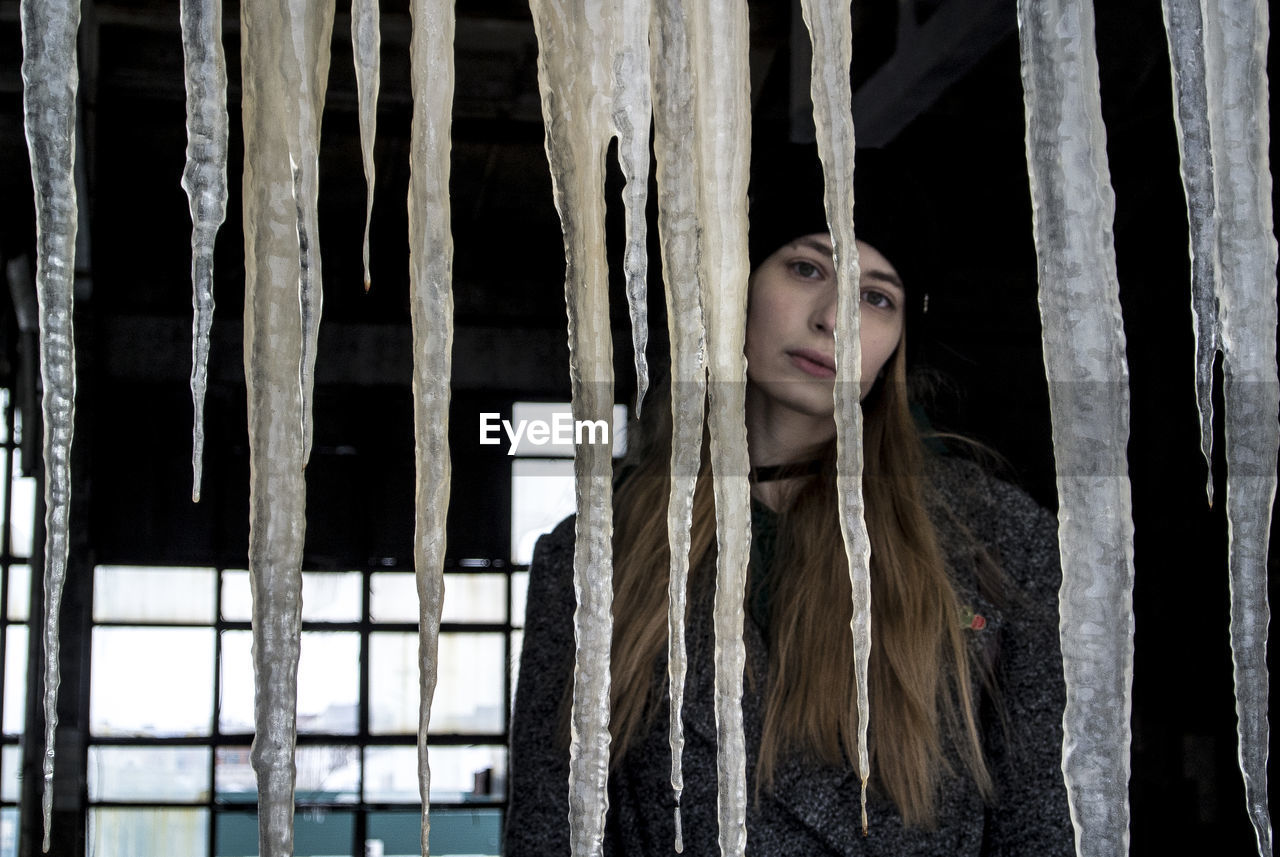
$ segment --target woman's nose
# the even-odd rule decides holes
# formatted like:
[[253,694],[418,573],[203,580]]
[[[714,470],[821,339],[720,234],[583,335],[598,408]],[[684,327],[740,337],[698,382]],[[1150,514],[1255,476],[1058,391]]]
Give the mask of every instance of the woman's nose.
[[837,314],[837,296],[833,287],[830,294],[819,300],[812,309],[811,324],[814,330],[826,334],[834,334]]

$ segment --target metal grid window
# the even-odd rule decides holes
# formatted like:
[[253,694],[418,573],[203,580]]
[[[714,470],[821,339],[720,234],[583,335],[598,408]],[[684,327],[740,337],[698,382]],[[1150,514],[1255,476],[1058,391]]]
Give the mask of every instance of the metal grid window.
[[[257,854],[256,785],[249,761],[253,708],[248,572],[234,569],[98,566],[95,578],[88,776],[90,854],[249,856]],[[303,633],[298,685],[298,730],[295,853],[301,857],[329,855],[418,855],[420,807],[416,776],[418,693],[416,594],[412,572],[380,568],[346,572],[304,571]],[[432,854],[497,854],[506,796],[506,731],[510,697],[512,607],[511,566],[501,561],[464,560],[446,570],[446,601],[440,637],[440,673],[430,732]]]
[[16,855],[19,823],[21,740],[25,725],[28,624],[31,571],[30,561],[35,511],[35,478],[22,475],[21,458],[22,423],[9,389],[0,387],[0,449],[3,455],[3,474],[0,478],[0,674],[3,690],[0,697],[0,857]]
[[[100,564],[94,571],[87,784],[89,855],[247,857],[257,854],[256,783],[249,759],[253,717],[249,574],[236,568],[164,568]],[[298,857],[396,857],[420,854],[416,743],[418,709],[417,598],[413,573],[405,569],[374,566],[349,571],[309,570],[303,573],[303,634],[299,668],[295,851]],[[512,455],[511,558],[456,559],[445,569],[446,596],[440,636],[439,673],[431,723],[431,853],[498,855],[507,797],[507,729],[522,639],[529,558],[536,537],[573,511],[572,448],[524,444]],[[518,402],[511,406],[513,420],[549,419],[568,405]],[[613,425],[625,426],[626,409],[618,405]],[[621,454],[626,437],[615,437],[615,455]]]

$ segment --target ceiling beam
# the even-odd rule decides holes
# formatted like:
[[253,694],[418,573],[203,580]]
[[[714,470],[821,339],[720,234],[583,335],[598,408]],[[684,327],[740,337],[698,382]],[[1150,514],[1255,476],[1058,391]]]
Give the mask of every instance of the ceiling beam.
[[964,77],[973,67],[1016,29],[1016,9],[1014,0],[945,0],[922,25],[915,22],[906,2],[900,8],[899,36],[894,54],[854,95],[852,108],[859,146],[884,147],[912,122],[936,103],[949,87]]

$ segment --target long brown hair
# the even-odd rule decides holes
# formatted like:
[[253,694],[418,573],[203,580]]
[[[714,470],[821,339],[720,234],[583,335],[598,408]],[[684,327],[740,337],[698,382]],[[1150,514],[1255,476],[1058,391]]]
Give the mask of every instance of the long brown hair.
[[[908,824],[931,825],[939,775],[948,769],[948,745],[986,797],[992,791],[978,736],[971,659],[966,648],[956,597],[922,493],[924,451],[908,407],[904,342],[900,344],[864,404],[864,496],[871,547],[872,643],[870,666],[870,746],[875,783],[889,795]],[[807,480],[780,515],[769,610],[769,661],[756,789],[770,790],[781,757],[796,754],[834,766],[857,760],[856,691],[849,620],[853,609],[845,554],[837,518],[834,441],[824,448],[821,473]],[[665,654],[669,553],[665,511],[669,487],[670,413],[660,390],[650,400],[658,425],[634,457],[634,469],[617,489],[614,507],[614,632],[611,731],[615,764],[663,702],[653,683],[655,664]],[[714,575],[715,515],[706,450],[693,506],[690,594],[709,590]]]

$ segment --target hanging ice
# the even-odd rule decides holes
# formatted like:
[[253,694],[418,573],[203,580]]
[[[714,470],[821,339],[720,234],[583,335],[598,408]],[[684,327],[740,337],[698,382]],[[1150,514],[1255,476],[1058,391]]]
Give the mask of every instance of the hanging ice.
[[306,384],[307,348],[315,342],[306,312],[318,313],[318,298],[304,296],[303,283],[320,286],[314,215],[316,153],[333,18],[333,3],[298,0],[245,0],[241,7],[242,108],[245,154],[243,178],[245,258],[244,348],[250,446],[250,530],[249,561],[252,584],[255,685],[255,736],[250,756],[259,784],[259,846],[262,857],[283,857],[292,854],[296,679],[300,640],[301,568],[305,522],[304,465],[309,444],[310,392]]
[[612,0],[608,14],[616,23],[612,61],[612,122],[618,138],[618,160],[625,179],[624,204],[626,216],[626,244],[622,260],[633,335],[634,360],[637,376],[636,410],[639,414],[648,383],[647,348],[647,197],[648,191],[651,102],[649,40],[650,0]]
[[187,160],[181,183],[188,196],[192,221],[193,353],[191,383],[193,402],[193,502],[200,500],[204,435],[203,415],[213,308],[213,255],[216,236],[225,216],[227,194],[226,173],[228,126],[225,59],[221,37],[221,0],[185,0],[180,4],[187,106]]
[[411,6],[412,25],[411,58],[413,103],[408,210],[410,237],[411,312],[414,341],[413,377],[416,481],[414,555],[420,610],[419,640],[420,700],[418,739],[419,786],[422,805],[421,853],[428,856],[430,780],[428,757],[428,725],[437,676],[438,639],[444,591],[443,566],[451,468],[448,441],[453,308],[449,186],[451,115],[454,85],[453,45],[454,13],[452,0],[414,0]]
[[680,804],[683,786],[681,759],[684,745],[682,713],[687,662],[685,626],[693,497],[700,465],[706,391],[705,334],[699,290],[696,172],[693,139],[693,81],[684,0],[657,0],[653,8],[650,40],[655,57],[652,63],[654,138],[659,206],[658,226],[662,253],[671,355],[671,403],[672,423],[671,482],[667,521],[670,549],[668,670],[670,687],[670,712],[671,780],[675,801],[676,852],[683,850]]
[[853,595],[852,631],[857,689],[858,729],[858,767],[861,779],[861,815],[863,834],[867,834],[866,793],[869,770],[867,731],[869,722],[868,665],[871,643],[870,543],[865,521],[861,482],[863,468],[861,395],[860,390],[861,364],[859,328],[859,271],[853,219],[854,130],[851,111],[850,65],[852,59],[850,5],[832,0],[802,0],[803,17],[811,35],[813,60],[810,77],[816,137],[824,172],[826,212],[831,234],[838,287],[838,320],[835,333],[838,376],[835,385],[837,441],[837,479],[841,522]]
[[[572,398],[574,420],[609,420],[613,397],[611,338],[608,309],[608,278],[604,234],[604,170],[610,118],[608,101],[613,65],[610,50],[615,35],[606,8],[580,0],[532,0],[531,7],[539,46],[538,69],[547,156],[551,169],[554,197],[564,236]],[[577,605],[574,618],[576,647],[571,728],[569,791],[571,853],[576,857],[601,854],[607,800],[606,789],[609,753],[610,650],[612,629],[611,456],[604,444],[578,445],[574,459],[577,512],[574,582]]]
[[1219,325],[1215,281],[1217,266],[1217,238],[1213,220],[1213,164],[1211,154],[1201,11],[1198,0],[1163,0],[1162,6],[1168,37],[1174,93],[1174,119],[1177,126],[1182,178],[1188,205],[1190,241],[1192,308],[1196,348],[1195,361],[1196,394],[1201,423],[1201,449],[1209,470],[1206,487],[1209,503],[1213,501],[1212,455],[1213,425],[1212,389],[1214,360],[1219,347]]
[[743,641],[743,602],[750,543],[749,465],[744,418],[746,367],[743,355],[748,277],[746,200],[749,168],[750,109],[748,85],[748,28],[746,4],[740,0],[710,0],[690,5],[690,46],[695,82],[695,139],[698,174],[702,304],[706,320],[710,394],[709,420],[717,522],[718,560],[715,605],[715,706],[718,735],[718,814],[721,855],[743,855],[746,841],[745,815],[746,803],[745,748],[741,707],[745,653]]
[[[369,239],[375,183],[374,144],[376,132],[377,102],[380,80],[380,36],[378,0],[353,0],[351,11],[351,28],[354,64],[357,83],[362,157],[367,188],[366,201],[366,224],[363,242],[364,289],[368,291],[371,284]],[[452,56],[450,43],[448,57]]]
[[1060,597],[1062,651],[1067,693],[1062,764],[1080,857],[1126,855],[1128,847],[1129,724],[1133,634],[1131,501],[1126,463],[1129,404],[1127,371],[1112,236],[1114,204],[1106,161],[1091,6],[1070,0],[1019,0],[1018,15],[1027,124],[1026,141],[1040,284],[1040,303],[1058,479],[1060,548],[1063,576]]
[[193,401],[193,502],[200,500],[204,438],[203,419],[212,318],[214,313],[213,274],[215,237],[226,215],[227,187],[228,114],[226,104],[227,75],[221,35],[222,21],[222,0],[181,0],[180,6],[187,108],[187,154],[181,185],[188,196],[192,227],[193,336],[191,386]]
[[80,18],[80,0],[22,0],[20,14],[23,45],[22,65],[24,120],[35,195],[38,254],[36,283],[39,306],[40,364],[43,387],[43,439],[46,543],[44,577],[44,691],[45,749],[43,760],[43,850],[48,851],[50,844],[58,689],[60,682],[59,614],[69,550],[70,462],[76,385],[73,331],[73,306],[78,206],[74,178],[77,81],[76,36]]
[[1213,153],[1214,193],[1220,267],[1217,288],[1223,360],[1231,602],[1231,631],[1239,741],[1238,757],[1244,780],[1246,805],[1262,855],[1272,855],[1273,835],[1268,808],[1267,767],[1269,740],[1266,652],[1269,615],[1267,584],[1268,537],[1276,487],[1280,385],[1276,376],[1277,282],[1277,251],[1271,204],[1272,182],[1268,163],[1269,125],[1266,68],[1269,10],[1264,0],[1228,0],[1202,6],[1209,130]]
[[302,400],[303,465],[309,459],[312,443],[312,403],[317,343],[323,300],[321,264],[317,210],[319,168],[318,159],[320,128],[327,84],[335,0],[275,0],[281,5],[286,31],[282,36],[292,42],[292,62],[296,62],[297,73],[288,72],[298,96],[283,115],[294,125],[289,131],[289,156],[294,167],[293,172],[299,264],[298,293],[301,329],[301,351],[298,363],[298,374]]

